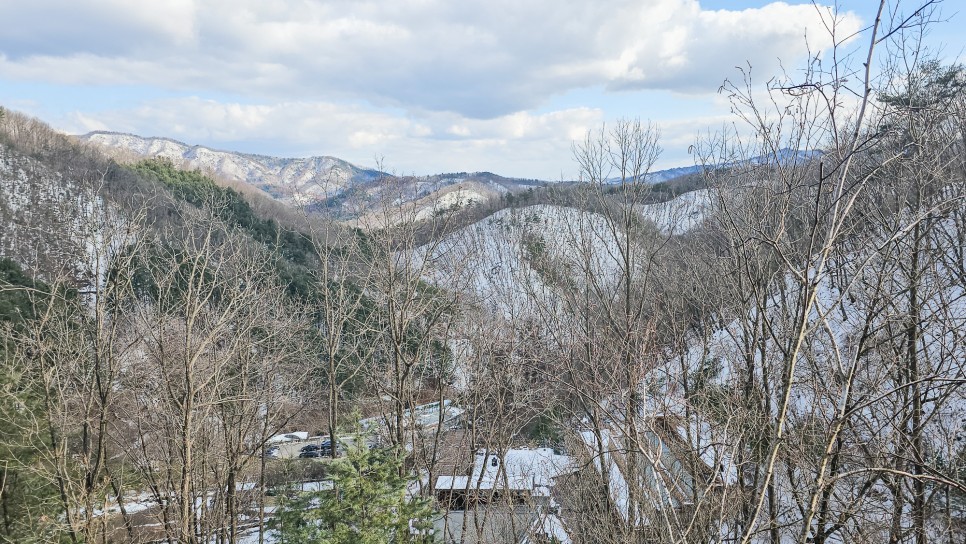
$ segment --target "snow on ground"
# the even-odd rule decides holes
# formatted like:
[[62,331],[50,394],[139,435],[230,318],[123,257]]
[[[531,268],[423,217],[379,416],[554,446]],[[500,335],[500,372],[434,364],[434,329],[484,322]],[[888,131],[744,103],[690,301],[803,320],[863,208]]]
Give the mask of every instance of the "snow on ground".
[[193,146],[165,138],[146,138],[128,134],[96,132],[83,137],[89,141],[109,149],[124,150],[140,156],[168,158],[176,164],[211,172],[226,179],[245,182],[277,193],[283,201],[314,201],[340,193],[361,170],[349,163],[333,157],[279,158],[217,150],[201,146]]
[[131,240],[120,240],[107,234],[114,227],[119,215],[96,192],[92,183],[79,181],[61,173],[52,171],[45,165],[0,146],[0,224],[8,226],[0,233],[0,256],[12,257],[33,274],[48,280],[58,271],[66,271],[74,275],[77,280],[90,284],[104,279],[107,269],[106,256]]
[[[859,441],[872,452],[903,439],[895,424],[897,393],[904,388],[896,382],[896,366],[904,364],[906,346],[900,333],[908,320],[909,282],[892,255],[878,255],[875,243],[830,260],[818,279],[813,268],[808,270],[808,288],[815,288],[815,303],[810,309],[789,398],[787,422],[789,441],[803,440],[814,421],[833,422],[839,417],[852,365],[857,369],[852,386],[852,399],[869,399],[869,403],[859,403],[850,416],[849,441]],[[928,373],[923,407],[930,419],[923,430],[928,446],[939,458],[957,458],[963,454],[962,442],[949,439],[960,433],[966,418],[966,399],[960,389],[955,391],[951,384],[966,377],[960,361],[966,359],[962,330],[966,330],[966,292],[958,274],[962,264],[956,244],[947,244],[952,249],[944,255],[940,241],[935,248],[928,249],[937,260],[923,270],[917,292],[922,309],[916,350],[924,375]],[[762,368],[777,369],[788,356],[789,340],[796,337],[796,310],[802,303],[804,286],[789,273],[777,279],[762,311],[754,307],[730,316],[721,316],[722,325],[700,336],[695,334],[687,352],[675,355],[684,359],[668,368],[685,366],[696,372],[707,367],[711,386],[734,392],[741,387],[736,381],[751,368],[760,384]],[[694,446],[707,445],[701,455],[710,465],[724,463],[722,474],[726,482],[734,482],[737,475],[725,444],[733,444],[741,430],[727,423],[689,422],[690,428],[678,427]],[[886,527],[891,510],[891,491],[884,487],[865,496],[863,504],[867,517],[880,514]],[[936,239],[959,239],[953,219],[933,225]],[[794,485],[784,469],[776,473],[777,486],[789,495],[809,492]],[[663,404],[668,413],[682,415],[672,400],[673,391],[664,390],[655,403]],[[840,488],[864,485],[860,476],[841,479]],[[775,386],[771,403],[776,408],[782,404],[782,387]],[[876,335],[863,346],[867,321]],[[833,499],[844,503],[833,508],[848,508],[849,498],[833,495]],[[670,373],[654,380],[670,383],[678,378]],[[798,478],[815,478],[805,467]],[[769,332],[762,337],[762,321]],[[768,380],[780,385],[776,377]]]
[[245,532],[238,537],[237,544],[259,544],[260,542],[266,544],[276,544],[280,541],[279,536],[275,531],[267,530],[264,536],[264,540],[260,539],[260,534],[257,528]]
[[555,282],[582,281],[589,276],[606,281],[615,276],[617,245],[611,237],[603,217],[571,208],[547,205],[536,205],[523,208],[505,209],[449,235],[436,245],[424,248],[421,258],[431,260],[427,267],[430,280],[477,296],[481,305],[498,315],[511,316],[531,315],[554,306]]
[[[538,544],[546,541],[545,538],[551,539],[550,541],[559,544],[571,544],[572,541],[564,523],[558,516],[552,513],[541,513],[534,523],[530,530],[530,534],[524,537],[520,544]],[[533,537],[545,537],[538,540]]]
[[[507,316],[533,313],[535,304],[545,308],[552,307],[556,295],[554,285],[560,282],[581,282],[590,279],[605,285],[610,281],[616,282],[619,259],[619,247],[624,241],[620,234],[613,234],[604,216],[568,207],[549,205],[534,205],[521,208],[507,208],[447,236],[428,256],[434,261],[430,267],[433,280],[477,295],[482,302],[496,312]],[[706,189],[683,194],[668,202],[640,207],[640,213],[652,220],[667,235],[682,233],[701,224],[711,204],[712,193]]]
[[452,209],[470,206],[476,203],[481,203],[489,199],[489,196],[470,187],[457,187],[453,190],[445,192],[436,198],[431,198],[431,202],[427,203],[420,207],[415,215],[415,221],[420,221],[432,218],[442,212]]
[[710,211],[715,191],[711,189],[699,189],[678,196],[666,202],[639,206],[638,210],[645,217],[652,220],[661,231],[666,234],[681,234],[694,228],[702,222]]
[[485,450],[476,451],[471,475],[438,476],[434,489],[459,490],[490,490],[494,489],[527,490],[536,496],[549,496],[555,478],[574,470],[574,463],[571,457],[559,454],[550,448],[511,449],[502,454]]

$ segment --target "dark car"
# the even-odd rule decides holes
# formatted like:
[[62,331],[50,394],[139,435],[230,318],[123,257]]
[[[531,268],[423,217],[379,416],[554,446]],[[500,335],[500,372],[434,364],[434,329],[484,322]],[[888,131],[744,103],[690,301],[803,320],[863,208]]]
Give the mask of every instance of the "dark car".
[[330,456],[330,451],[326,450],[317,449],[315,450],[304,451],[299,454],[298,458],[322,458]]
[[331,455],[332,449],[331,440],[326,440],[318,444],[310,444],[302,447],[299,457],[302,458],[310,458],[325,457]]

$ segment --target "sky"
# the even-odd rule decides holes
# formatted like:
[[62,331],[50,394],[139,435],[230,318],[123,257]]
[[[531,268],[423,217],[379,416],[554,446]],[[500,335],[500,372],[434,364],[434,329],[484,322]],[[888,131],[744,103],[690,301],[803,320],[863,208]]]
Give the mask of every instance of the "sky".
[[[555,180],[575,177],[572,142],[610,122],[636,118],[655,123],[661,134],[661,168],[693,164],[687,150],[699,137],[734,121],[727,98],[717,92],[724,79],[740,77],[737,66],[751,66],[757,82],[803,65],[810,55],[828,55],[832,39],[826,28],[834,18],[846,47],[867,43],[877,1],[841,0],[836,13],[822,3],[737,0],[153,0],[0,0],[0,105],[32,115],[71,135],[104,130],[165,137],[221,149],[290,157],[327,155],[404,174],[487,171],[507,176]],[[959,0],[946,0],[933,15],[948,21],[933,29],[927,42],[949,62],[960,58],[964,44],[955,29],[966,21],[958,11]],[[889,5],[897,15],[913,12],[919,4]]]

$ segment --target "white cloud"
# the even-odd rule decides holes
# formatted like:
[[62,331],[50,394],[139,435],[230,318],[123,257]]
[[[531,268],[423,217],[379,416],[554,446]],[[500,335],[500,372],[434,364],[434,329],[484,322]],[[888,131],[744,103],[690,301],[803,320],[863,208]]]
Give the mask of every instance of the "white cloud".
[[196,22],[200,13],[194,0],[159,0],[147,2],[133,2],[129,0],[30,0],[0,2],[0,19],[4,24],[4,30],[0,38],[0,51],[10,57],[25,60],[35,56],[65,57],[80,52],[118,58],[142,55],[159,47],[190,47],[197,35]]
[[[607,86],[612,89],[668,89],[688,92],[713,91],[737,64],[749,63],[766,73],[776,69],[778,59],[799,60],[804,53],[806,28],[814,50],[830,45],[823,35],[819,10],[810,5],[794,6],[779,2],[743,11],[703,10],[696,0],[599,0],[595,2],[548,0],[389,1],[219,0],[175,0],[147,2],[120,0],[39,0],[28,2],[4,2],[0,8],[6,31],[0,37],[0,78],[89,85],[140,84],[197,93],[229,92],[260,101],[326,101],[362,98],[378,106],[400,107],[408,111],[455,112],[471,118],[498,118],[543,104],[551,95],[586,86]],[[860,23],[854,15],[843,17],[843,35],[858,29]]]
[[[28,2],[0,2],[0,18],[7,29],[0,36],[0,79],[27,90],[32,83],[45,88],[41,103],[63,88],[58,109],[42,103],[29,109],[36,113],[59,110],[50,121],[71,132],[106,129],[169,137],[222,148],[282,155],[335,155],[367,166],[379,155],[401,172],[494,170],[506,175],[548,178],[572,177],[571,142],[615,116],[655,115],[662,120],[663,145],[668,151],[661,165],[674,166],[690,161],[685,150],[703,128],[720,126],[729,107],[713,94],[736,65],[752,64],[756,74],[774,75],[781,60],[792,67],[830,45],[822,23],[823,8],[777,2],[744,11],[703,9],[697,0],[465,0],[354,0],[158,0],[148,3],[125,0],[32,0]],[[852,33],[861,25],[855,14],[841,14],[840,35]],[[85,103],[70,103],[71,90],[82,89]],[[8,105],[21,97],[4,92]],[[685,111],[692,100],[702,111]],[[665,103],[682,111],[663,111]],[[112,105],[115,95],[124,106]]]

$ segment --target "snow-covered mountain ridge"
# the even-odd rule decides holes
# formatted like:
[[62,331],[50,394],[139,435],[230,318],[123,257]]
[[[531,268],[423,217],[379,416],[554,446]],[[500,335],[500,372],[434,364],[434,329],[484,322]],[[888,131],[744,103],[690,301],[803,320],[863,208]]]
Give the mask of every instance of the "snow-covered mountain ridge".
[[347,187],[376,179],[384,174],[375,170],[362,168],[340,159],[328,156],[301,158],[282,158],[212,149],[201,145],[190,145],[173,139],[161,137],[144,137],[122,133],[97,131],[80,136],[81,140],[96,144],[110,151],[132,154],[139,157],[160,157],[169,159],[179,165],[204,171],[229,180],[245,182],[263,190],[278,200],[290,203],[314,203],[343,192]]
[[467,173],[463,172],[421,176],[394,176],[377,170],[360,167],[339,158],[328,156],[300,158],[286,158],[213,149],[202,145],[192,145],[166,137],[144,137],[118,132],[96,131],[80,136],[81,140],[98,145],[109,153],[128,158],[156,157],[167,158],[179,166],[199,170],[229,181],[246,183],[287,204],[309,206],[334,212],[338,215],[353,216],[363,215],[371,204],[383,201],[388,193],[396,202],[410,202],[428,210],[438,206],[433,202],[454,192],[468,193],[465,203],[489,201],[506,194],[549,183],[540,180],[509,178],[486,172]]
[[[361,167],[336,157],[320,156],[301,158],[286,158],[213,149],[202,145],[193,145],[165,137],[147,137],[108,131],[96,131],[80,136],[81,140],[95,144],[114,154],[142,157],[161,157],[169,159],[179,166],[200,170],[230,181],[247,183],[288,204],[342,208],[350,193],[357,200],[372,202],[378,200],[385,189],[380,182],[393,176],[377,170]],[[400,178],[391,189],[397,199],[410,202],[433,201],[437,193],[441,198],[454,192],[473,192],[465,201],[482,202],[531,188],[549,185],[551,181],[506,177],[488,172],[458,172]],[[647,182],[654,183],[666,181],[701,171],[698,165],[656,171],[648,174]],[[354,216],[365,212],[365,204],[359,207],[357,201]]]
[[[753,157],[748,159],[736,160],[722,162],[714,166],[699,164],[688,166],[677,167],[648,172],[643,178],[646,183],[657,184],[673,180],[680,177],[699,174],[707,168],[719,168],[723,169],[748,165],[762,165],[778,163],[788,164],[805,162],[814,157],[819,157],[823,154],[819,150],[804,151],[793,149],[783,148],[772,154]],[[622,181],[620,177],[607,178],[606,183],[613,184],[618,184]]]

